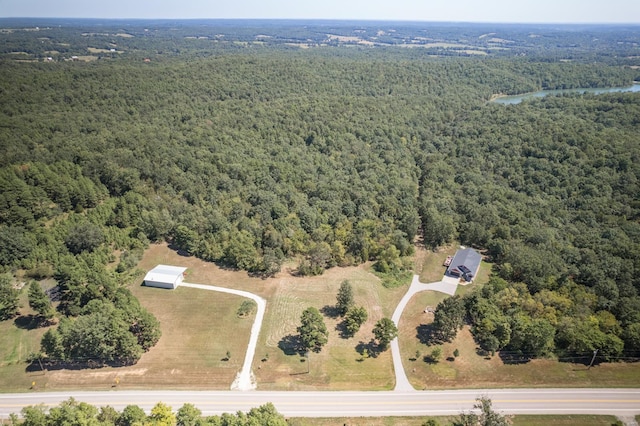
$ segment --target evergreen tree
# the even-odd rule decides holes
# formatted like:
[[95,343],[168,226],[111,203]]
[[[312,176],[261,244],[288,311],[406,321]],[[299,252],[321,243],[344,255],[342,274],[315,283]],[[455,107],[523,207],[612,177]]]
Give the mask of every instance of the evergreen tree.
[[341,284],[337,294],[337,302],[336,307],[340,315],[344,316],[354,304],[353,288],[348,280],[344,280]]
[[311,350],[317,352],[328,342],[328,331],[321,315],[317,308],[313,307],[309,307],[302,313],[301,320],[301,324],[297,329],[304,350]]
[[8,274],[2,274],[0,277],[0,320],[8,319],[13,317],[17,314],[19,306],[19,299],[20,291],[14,287],[12,277]]
[[345,336],[352,336],[356,334],[360,329],[362,325],[366,322],[368,318],[368,314],[364,307],[351,307],[347,312],[344,318]]
[[33,280],[29,283],[28,294],[28,300],[30,307],[34,310],[47,321],[53,318],[55,313],[51,301],[48,296],[44,291],[39,283]]

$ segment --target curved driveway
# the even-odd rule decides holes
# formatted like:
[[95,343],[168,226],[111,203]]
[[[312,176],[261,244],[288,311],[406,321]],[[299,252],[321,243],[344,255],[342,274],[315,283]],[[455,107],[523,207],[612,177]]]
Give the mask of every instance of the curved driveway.
[[249,298],[255,301],[257,305],[257,311],[255,319],[251,329],[250,338],[242,369],[231,386],[231,390],[251,390],[256,388],[255,380],[254,382],[251,369],[256,350],[257,342],[259,334],[262,324],[266,308],[266,300],[254,294],[245,291],[237,290],[214,286],[186,283],[182,282],[179,286],[205,290],[223,292]]
[[[391,319],[398,328],[402,313],[410,299],[417,293],[428,290],[437,291],[451,295],[455,294],[459,280],[445,276],[442,281],[427,284],[419,282],[419,275],[414,275],[411,285],[407,292],[401,300],[395,310]],[[396,380],[395,391],[404,392],[410,392],[415,391],[414,387],[410,384],[403,366],[397,336],[391,343],[392,356]]]

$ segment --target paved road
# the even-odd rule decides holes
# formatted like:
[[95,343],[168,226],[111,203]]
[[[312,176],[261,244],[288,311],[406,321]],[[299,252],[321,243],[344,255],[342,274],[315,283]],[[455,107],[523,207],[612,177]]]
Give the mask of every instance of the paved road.
[[244,291],[225,288],[221,287],[198,284],[186,283],[182,282],[181,286],[211,291],[215,291],[228,293],[252,299],[257,303],[257,311],[255,319],[251,329],[250,338],[243,365],[241,370],[231,386],[232,390],[251,390],[256,388],[256,384],[252,373],[251,368],[255,354],[258,338],[262,324],[266,308],[266,301],[262,298],[254,294]]
[[128,404],[138,405],[148,412],[158,401],[167,404],[175,411],[187,402],[194,404],[207,416],[227,412],[245,411],[271,401],[280,413],[288,417],[329,417],[454,415],[466,411],[471,411],[476,398],[484,396],[491,398],[495,409],[505,414],[593,414],[629,417],[640,413],[640,389],[495,389],[488,390],[421,391],[409,392],[279,392],[255,391],[245,392],[211,391],[122,391],[4,394],[0,394],[0,418],[7,418],[10,413],[19,413],[22,407],[42,403],[49,407],[57,405],[70,397],[97,406],[109,405],[120,411]]
[[[416,293],[428,290],[437,291],[451,295],[455,294],[459,280],[444,276],[443,281],[425,284],[420,282],[418,275],[414,275],[411,285],[399,303],[394,312],[391,319],[398,326],[402,314],[408,302]],[[391,343],[392,356],[396,381],[395,390],[399,392],[409,392],[414,390],[407,377],[402,364],[402,360],[399,347],[398,339],[396,338]]]

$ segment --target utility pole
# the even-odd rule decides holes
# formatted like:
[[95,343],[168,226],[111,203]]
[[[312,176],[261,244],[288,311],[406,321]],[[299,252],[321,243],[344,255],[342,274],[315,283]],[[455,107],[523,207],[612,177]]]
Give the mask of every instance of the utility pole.
[[597,350],[594,350],[593,356],[589,365],[588,370],[592,367],[593,364],[597,354],[599,350],[600,349],[595,349]]

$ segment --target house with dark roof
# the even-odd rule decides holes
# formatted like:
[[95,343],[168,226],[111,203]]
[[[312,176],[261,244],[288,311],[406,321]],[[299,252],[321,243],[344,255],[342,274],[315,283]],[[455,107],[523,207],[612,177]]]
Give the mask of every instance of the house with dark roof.
[[446,273],[449,276],[461,278],[468,282],[472,282],[474,277],[477,275],[480,265],[482,257],[477,251],[471,248],[465,248],[458,250],[451,261]]

